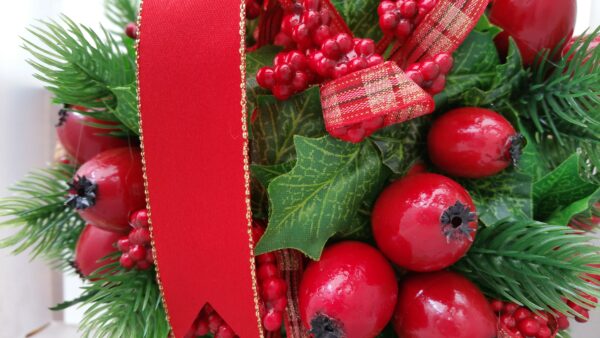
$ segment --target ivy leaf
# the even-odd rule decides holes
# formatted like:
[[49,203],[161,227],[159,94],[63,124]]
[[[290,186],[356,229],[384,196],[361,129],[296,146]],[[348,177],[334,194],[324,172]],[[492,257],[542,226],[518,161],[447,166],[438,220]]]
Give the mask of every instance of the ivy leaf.
[[313,87],[285,101],[280,101],[272,96],[258,96],[258,115],[252,125],[253,140],[252,145],[252,157],[254,163],[266,165],[279,164],[294,159],[295,153],[293,136],[298,135],[309,137],[318,137],[326,134],[322,114],[319,87]]
[[480,221],[487,226],[491,226],[504,219],[513,218],[531,217],[533,213],[532,190],[533,180],[531,176],[517,171],[513,169],[509,169],[489,178],[473,180],[461,180],[462,185],[468,190],[476,205]]
[[377,11],[380,0],[331,0],[332,3],[345,21],[355,36],[363,38],[369,38],[377,41],[383,37],[383,34],[378,24],[373,24],[379,22],[379,17]]
[[117,106],[112,112],[119,120],[124,125],[132,132],[139,135],[139,123],[138,106],[137,87],[137,83],[134,82],[127,86],[109,88],[115,96],[117,101]]
[[460,104],[463,99],[464,92],[472,88],[478,88],[484,90],[490,89],[496,75],[496,68],[500,63],[500,59],[494,41],[495,31],[478,31],[474,30],[469,35],[462,45],[457,49],[453,56],[455,64],[447,79],[446,89],[441,93],[435,97],[436,103],[436,107],[440,108],[446,105]]
[[251,173],[264,187],[268,187],[272,180],[278,177],[291,171],[296,164],[296,160],[274,165],[251,165]]
[[424,136],[426,135],[425,130],[431,120],[429,116],[424,116],[402,123],[393,125],[386,128],[371,136],[371,139],[381,153],[382,161],[384,165],[397,175],[403,175],[420,157],[425,151],[423,147],[425,143]]
[[346,232],[357,217],[358,211],[364,200],[372,197],[382,186],[386,178],[383,174],[381,162],[376,149],[371,142],[367,141],[359,144],[346,143],[327,136],[318,139],[295,136],[294,141],[298,158],[296,166],[288,173],[274,179],[270,184],[268,189],[271,208],[269,226],[256,248],[256,255],[285,248],[294,248],[300,250],[312,259],[318,259],[328,239],[337,234]]
[[566,211],[566,214],[560,215],[560,211],[565,211],[564,209],[572,210],[570,206],[575,203],[592,195],[598,190],[599,186],[581,178],[581,154],[574,154],[551,172],[535,183],[533,193],[535,204],[535,219],[546,220],[554,214],[554,218],[564,221],[569,211]]

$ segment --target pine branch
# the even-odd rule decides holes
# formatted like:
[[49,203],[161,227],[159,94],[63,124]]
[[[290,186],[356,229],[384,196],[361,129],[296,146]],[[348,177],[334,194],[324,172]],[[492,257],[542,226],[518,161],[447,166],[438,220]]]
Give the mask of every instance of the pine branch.
[[543,54],[534,69],[529,91],[521,100],[523,106],[522,114],[532,122],[538,132],[544,135],[553,135],[562,146],[569,139],[578,142],[600,143],[600,48],[589,48],[594,39],[598,38],[600,34],[600,27],[587,37],[576,40],[568,52],[560,58],[562,51],[558,49],[550,53]]
[[590,244],[591,238],[579,234],[567,227],[550,225],[529,220],[530,221],[504,221],[492,227],[479,229],[474,245],[465,257],[455,265],[454,269],[466,275],[479,285],[486,294],[492,298],[509,300],[535,310],[557,311],[574,316],[578,315],[566,305],[564,299],[568,299],[590,310],[594,305],[581,296],[581,292],[600,297],[600,286],[585,281],[587,274],[600,274],[600,269],[589,266],[593,264],[600,264],[599,248]]
[[95,281],[84,287],[84,292],[82,296],[69,305],[74,305],[78,300],[80,305],[87,307],[81,325],[84,337],[129,337],[152,338],[165,338],[169,336],[170,329],[162,303],[159,289],[155,277],[156,272],[152,269],[148,271],[139,271],[135,270],[125,271],[116,263],[107,266],[109,270]]
[[105,9],[107,18],[113,23],[123,32],[124,27],[128,24],[137,22],[138,11],[140,4],[140,0],[106,0],[105,5]]
[[[56,102],[82,106],[93,110],[94,117],[103,120],[119,122],[120,118],[112,112],[123,106],[138,106],[135,102],[120,102],[126,98],[130,100],[136,100],[135,96],[117,96],[114,92],[114,88],[127,87],[135,82],[135,57],[132,49],[125,48],[116,41],[114,36],[103,28],[100,36],[88,27],[76,24],[64,15],[60,24],[54,21],[42,22],[40,26],[34,26],[28,30],[40,43],[23,38],[24,43],[23,47],[34,57],[29,62],[37,71],[35,77],[47,84],[47,88],[54,94]],[[127,130],[126,126],[121,126],[122,130]]]
[[85,224],[83,220],[70,208],[64,204],[64,197],[68,188],[67,183],[74,168],[63,164],[58,164],[51,168],[31,173],[11,189],[16,194],[11,197],[0,199],[0,217],[7,218],[0,225],[19,229],[14,235],[0,241],[0,247],[12,247],[15,254],[17,254],[31,248],[33,257],[42,256],[61,267],[65,267],[69,261],[73,260],[75,244]]

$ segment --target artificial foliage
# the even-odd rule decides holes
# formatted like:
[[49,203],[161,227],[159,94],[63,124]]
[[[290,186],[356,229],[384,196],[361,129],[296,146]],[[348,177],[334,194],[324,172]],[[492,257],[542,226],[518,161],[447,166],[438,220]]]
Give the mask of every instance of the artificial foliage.
[[[600,48],[588,48],[600,35],[600,30],[590,31],[567,51],[557,50],[541,53],[532,67],[525,67],[516,44],[511,40],[507,57],[500,56],[493,41],[501,30],[484,17],[453,55],[455,62],[443,92],[435,96],[435,113],[382,129],[357,145],[334,139],[325,131],[318,85],[281,102],[257,84],[256,74],[261,67],[268,66],[281,49],[270,45],[247,52],[247,88],[252,166],[252,208],[255,217],[270,221],[265,234],[256,246],[256,255],[291,247],[317,261],[328,244],[348,238],[372,242],[370,219],[373,204],[386,185],[403,176],[417,163],[436,171],[427,158],[426,135],[433,118],[455,107],[473,106],[490,108],[503,114],[527,141],[518,165],[490,178],[458,180],[469,192],[478,210],[479,232],[468,254],[451,268],[475,282],[488,297],[515,302],[536,311],[557,311],[572,317],[581,316],[564,303],[566,299],[588,310],[594,307],[582,294],[600,297],[600,286],[587,282],[590,275],[600,275],[600,256],[590,237],[567,226],[576,215],[591,215],[594,204],[600,200]],[[41,22],[29,30],[31,36],[24,39],[24,48],[32,55],[29,61],[54,97],[54,103],[87,107],[79,112],[113,123],[120,130],[112,136],[137,135],[139,131],[135,44],[123,34],[123,27],[137,20],[139,2],[135,0],[107,0],[107,14],[114,27],[101,29],[99,33],[64,16],[58,21]],[[76,241],[85,223],[64,201],[75,167],[67,164],[52,164],[46,169],[32,173],[14,186],[14,195],[0,200],[0,215],[6,219],[1,225],[16,228],[16,233],[0,242],[1,247],[12,247],[17,254],[31,248],[33,257],[41,256],[69,272]],[[167,337],[170,332],[154,271],[123,270],[117,263],[109,263],[109,271],[90,277],[81,297],[56,306],[55,311],[71,306],[87,306],[81,326],[85,337]],[[377,0],[337,1],[331,1],[356,36],[378,39],[383,37],[377,23]],[[390,327],[379,337],[394,337]],[[560,332],[559,337],[568,337],[568,332]],[[257,27],[253,20],[248,27]]]

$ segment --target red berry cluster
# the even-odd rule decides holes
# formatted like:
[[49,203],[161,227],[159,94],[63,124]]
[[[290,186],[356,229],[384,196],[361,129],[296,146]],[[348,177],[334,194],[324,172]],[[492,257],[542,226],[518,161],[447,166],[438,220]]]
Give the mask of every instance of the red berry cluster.
[[236,338],[238,337],[230,326],[224,322],[224,321],[219,315],[208,303],[201,311],[199,315],[194,322],[192,327],[184,337],[187,338],[203,337],[209,334],[213,334],[215,338]]
[[257,18],[260,16],[262,7],[264,0],[245,0],[246,10],[246,17],[248,20],[252,20]]
[[[586,323],[589,319],[590,318],[589,311],[583,307],[567,299],[566,304],[581,316],[575,316],[575,320],[580,323]],[[588,303],[593,304],[598,304],[598,300],[596,297],[583,293],[582,296],[583,297],[589,301]]]
[[412,33],[416,27],[423,19],[435,6],[437,0],[399,0],[393,1],[385,0],[380,3],[378,10],[380,28],[387,34],[395,36],[397,40],[401,43],[405,42]]
[[128,236],[121,238],[117,243],[117,247],[122,254],[119,260],[120,265],[127,269],[136,268],[140,270],[146,270],[153,266],[153,257],[151,243],[151,239],[149,227],[147,210],[143,209],[132,214],[130,218],[130,224],[133,228],[130,232]]
[[444,90],[446,83],[446,75],[449,73],[453,66],[453,59],[450,54],[442,53],[437,55],[432,59],[410,65],[406,70],[406,74],[416,83],[426,91],[432,95],[436,95]]
[[[263,326],[266,331],[273,332],[277,332],[281,329],[283,318],[287,305],[287,282],[281,277],[281,273],[278,267],[276,258],[273,253],[267,253],[256,257],[257,278],[259,287],[259,292],[261,297],[260,310]],[[256,243],[264,233],[264,227],[255,221],[253,229],[253,238]]]
[[384,116],[379,116],[367,120],[358,122],[351,125],[346,126],[342,126],[336,129],[330,130],[328,131],[333,137],[341,139],[345,141],[353,143],[357,143],[361,142],[364,138],[369,136],[384,126]]
[[332,33],[330,26],[332,19],[332,14],[329,9],[322,6],[321,0],[297,0],[294,6],[286,10],[282,21],[280,33],[275,37],[275,44],[285,47],[287,49],[295,49],[303,51],[313,48],[318,48],[326,40],[331,37]]
[[315,75],[309,68],[308,58],[302,53],[297,51],[278,53],[274,60],[274,66],[270,67],[269,66],[261,68],[258,72],[256,78],[259,85],[264,88],[269,89],[278,100],[286,100],[293,95],[306,90],[311,83],[315,81]]
[[495,300],[490,303],[492,308],[499,316],[499,321],[500,329],[504,330],[508,330],[507,334],[512,334],[516,337],[547,338],[553,337],[560,328],[560,324],[558,324],[553,315],[546,313],[535,314],[528,309],[513,303],[505,302]]
[[373,40],[367,39],[354,38],[346,33],[340,33],[323,42],[320,49],[309,52],[310,68],[322,78],[326,80],[340,78],[350,73],[358,71],[383,63],[384,61],[383,57],[375,53],[375,44]]

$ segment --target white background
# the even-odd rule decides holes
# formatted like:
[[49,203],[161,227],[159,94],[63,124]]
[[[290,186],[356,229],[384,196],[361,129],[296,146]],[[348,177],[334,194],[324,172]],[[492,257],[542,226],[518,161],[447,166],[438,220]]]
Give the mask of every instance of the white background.
[[[104,20],[102,0],[17,0],[1,2],[0,8],[0,197],[7,194],[5,187],[22,177],[29,169],[42,166],[52,158],[54,145],[54,126],[56,108],[49,104],[50,97],[30,75],[33,71],[24,61],[28,56],[19,46],[21,42],[19,36],[27,36],[25,28],[37,19],[56,18],[58,14],[64,13],[79,22],[94,26]],[[40,262],[30,262],[25,255],[13,257],[5,250],[0,252],[0,338],[18,338],[52,320],[64,320],[69,323],[77,323],[82,311],[70,310],[63,314],[51,314],[46,308],[65,298],[71,298],[77,295],[80,283],[77,277],[53,273]],[[590,26],[600,25],[600,0],[579,0],[579,9],[577,33]],[[574,338],[600,338],[600,311],[592,315],[596,320],[584,326],[575,326]],[[0,237],[7,235],[7,229],[0,229]],[[66,338],[63,334],[56,337]]]

